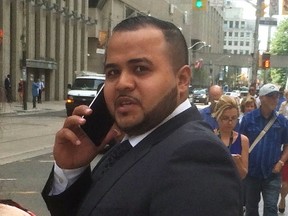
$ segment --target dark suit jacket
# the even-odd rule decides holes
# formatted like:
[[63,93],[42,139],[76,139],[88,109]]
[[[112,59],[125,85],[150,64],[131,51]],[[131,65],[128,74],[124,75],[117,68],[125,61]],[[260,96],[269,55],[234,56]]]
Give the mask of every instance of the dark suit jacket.
[[60,195],[48,196],[53,178],[52,173],[42,193],[52,216],[94,215],[101,216],[125,216],[129,215],[138,216],[183,216],[187,215],[204,216],[237,216],[242,214],[241,189],[241,182],[231,157],[226,148],[213,133],[208,125],[202,121],[197,108],[190,108],[167,122],[155,130],[119,160],[99,179],[99,169],[101,169],[101,163],[96,166],[91,174],[88,168],[74,184]]

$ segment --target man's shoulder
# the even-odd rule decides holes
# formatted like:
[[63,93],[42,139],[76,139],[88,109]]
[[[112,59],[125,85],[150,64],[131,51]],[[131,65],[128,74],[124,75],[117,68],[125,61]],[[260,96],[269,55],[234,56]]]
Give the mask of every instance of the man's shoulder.
[[202,109],[199,110],[199,111],[201,115],[204,114],[211,114],[211,111],[209,106],[207,107],[206,107]]

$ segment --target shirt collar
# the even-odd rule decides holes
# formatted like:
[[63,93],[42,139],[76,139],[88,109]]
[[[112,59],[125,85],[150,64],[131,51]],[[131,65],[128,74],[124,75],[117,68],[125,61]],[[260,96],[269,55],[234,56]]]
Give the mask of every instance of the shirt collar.
[[172,118],[186,110],[190,108],[191,106],[191,105],[188,99],[182,103],[168,116],[159,124],[157,126],[143,134],[137,136],[133,136],[129,137],[126,135],[125,136],[123,139],[123,141],[129,139],[130,144],[134,147],[142,140],[147,136],[153,131],[160,126]]

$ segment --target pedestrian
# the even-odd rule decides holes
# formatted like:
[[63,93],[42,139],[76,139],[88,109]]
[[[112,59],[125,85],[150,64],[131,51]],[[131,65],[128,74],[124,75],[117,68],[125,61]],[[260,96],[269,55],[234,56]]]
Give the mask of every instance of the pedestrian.
[[24,88],[24,83],[23,79],[20,79],[19,84],[18,82],[18,87],[17,92],[18,90],[19,103],[22,104],[23,102]]
[[11,82],[11,78],[10,74],[8,74],[5,79],[4,82],[6,97],[6,99],[8,103],[12,103],[12,91]]
[[214,130],[218,128],[218,124],[215,118],[213,117],[212,116],[213,111],[216,104],[216,103],[223,94],[222,86],[214,85],[210,87],[208,92],[210,104],[209,106],[204,108],[200,110],[200,113],[202,117],[212,128]]
[[[280,200],[278,205],[278,209],[280,213],[284,213],[285,212],[286,204],[286,197],[288,193],[288,165],[287,160],[283,167],[281,173],[281,185],[280,196]],[[285,101],[284,101],[280,104],[279,113],[280,114],[284,115],[285,118],[288,119],[288,90],[285,90],[284,93]]]
[[285,90],[284,94],[285,100],[281,102],[283,103],[280,104],[279,110],[279,113],[283,115],[288,119],[288,90]]
[[276,111],[279,111],[281,105],[285,100],[286,102],[286,97],[284,95],[284,87],[280,87],[279,90],[279,98],[278,103],[276,109]]
[[[261,107],[248,113],[243,117],[240,125],[239,132],[247,136],[250,142],[249,154],[248,173],[244,181],[245,186],[246,212],[246,216],[252,216],[259,215],[258,211],[258,207],[260,199],[260,195],[262,194],[264,206],[264,216],[277,216],[277,205],[281,184],[280,172],[288,157],[288,150],[287,146],[288,140],[288,120],[282,115],[277,115],[275,109],[278,103],[279,89],[273,84],[269,83],[261,86],[259,93],[259,98],[261,102]],[[283,152],[281,152],[282,146],[283,148]]]
[[248,91],[248,95],[255,98],[256,102],[257,109],[258,108],[259,108],[261,104],[260,98],[257,96],[256,85],[257,84],[251,84]]
[[216,135],[221,139],[224,144],[229,150],[233,157],[235,163],[240,175],[241,179],[244,179],[248,171],[248,156],[249,142],[248,138],[244,135],[237,132],[234,129],[237,123],[239,116],[239,110],[237,101],[232,96],[222,95],[219,100],[216,104],[214,113],[212,115],[217,121],[219,127],[215,131]]
[[[119,23],[114,29],[108,43],[104,65],[106,77],[104,89],[104,94],[107,106],[117,125],[125,134],[123,141],[109,150],[91,173],[89,164],[103,147],[113,136],[113,131],[110,131],[100,146],[96,146],[86,135],[79,126],[86,123],[82,116],[91,114],[92,110],[84,105],[75,108],[73,115],[66,119],[63,127],[56,135],[54,147],[54,167],[42,193],[52,216],[59,215],[64,216],[85,215],[137,215],[146,216],[160,215],[237,216],[242,215],[241,194],[241,182],[233,160],[227,149],[213,133],[207,124],[203,122],[197,109],[192,107],[188,99],[188,89],[191,77],[191,71],[188,61],[188,49],[184,38],[178,27],[171,23],[148,16],[139,16],[129,18]],[[119,151],[119,147],[126,148]]]
[[240,106],[240,109],[241,113],[239,117],[239,123],[241,123],[243,116],[253,110],[257,108],[256,101],[257,100],[253,97],[249,95],[242,99]]
[[39,86],[38,82],[33,81],[32,84],[32,90],[33,104],[33,108],[36,108],[36,102],[37,98],[39,95]]
[[39,85],[38,94],[38,98],[37,96],[38,103],[42,103],[42,92],[43,92],[45,87],[43,81],[42,82],[39,78],[38,80],[38,87]]

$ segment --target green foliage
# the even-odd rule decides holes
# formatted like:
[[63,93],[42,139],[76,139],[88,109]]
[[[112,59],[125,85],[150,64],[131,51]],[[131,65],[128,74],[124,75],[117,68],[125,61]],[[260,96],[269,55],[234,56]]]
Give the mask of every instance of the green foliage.
[[[288,55],[288,19],[285,19],[280,23],[274,36],[271,41],[271,46],[270,53],[273,55]],[[282,86],[285,86],[286,82],[286,69],[284,68],[271,68],[270,75],[271,78],[273,83],[276,83]]]
[[279,68],[275,69],[276,68],[272,69],[271,70],[271,74],[270,72],[271,78],[273,83],[276,83],[282,86],[285,86],[286,82],[286,70],[283,68]]
[[271,51],[270,49],[271,54],[276,55],[287,55],[288,53],[288,19],[286,19],[280,23],[274,36],[271,42]]

